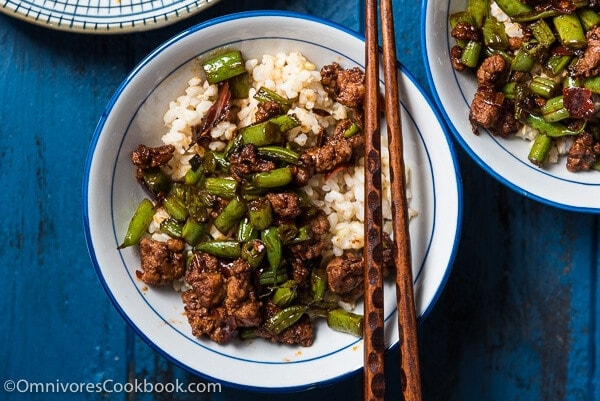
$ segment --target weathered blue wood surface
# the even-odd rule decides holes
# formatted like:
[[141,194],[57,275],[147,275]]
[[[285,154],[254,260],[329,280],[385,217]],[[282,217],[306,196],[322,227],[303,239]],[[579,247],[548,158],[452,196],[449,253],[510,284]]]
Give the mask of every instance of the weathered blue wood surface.
[[[84,159],[94,127],[114,90],[133,66],[151,50],[177,32],[206,19],[236,11],[269,8],[295,10],[326,18],[361,31],[361,1],[223,1],[201,14],[171,26],[144,33],[109,36],[81,35],[48,30],[0,14],[0,196],[3,244],[0,248],[0,316],[0,381],[23,380],[31,382],[100,383],[108,379],[121,384],[136,378],[153,382],[200,382],[155,353],[128,329],[103,292],[86,251],[81,218],[81,190]],[[458,149],[464,184],[464,219],[461,243],[452,275],[435,309],[419,327],[424,401],[513,400],[517,401],[600,400],[600,337],[597,320],[600,309],[598,217],[557,210],[521,197],[490,178]],[[263,395],[225,388],[218,392],[200,394],[118,393],[41,394],[0,391],[2,400],[74,399],[81,400],[314,400],[362,400],[360,374],[343,382],[317,390],[288,395]],[[395,1],[399,58],[427,90],[419,40],[420,1]],[[400,399],[396,350],[388,356],[388,399]]]

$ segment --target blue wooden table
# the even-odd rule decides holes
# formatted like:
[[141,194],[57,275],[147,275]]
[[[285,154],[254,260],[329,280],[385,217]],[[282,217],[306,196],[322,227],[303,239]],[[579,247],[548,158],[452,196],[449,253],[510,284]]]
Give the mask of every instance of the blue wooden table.
[[[10,379],[21,386],[15,391],[0,390],[1,400],[75,399],[80,400],[318,400],[361,400],[362,379],[360,373],[328,388],[293,394],[259,394],[228,388],[201,394],[177,393],[112,393],[91,391],[43,394],[27,383],[125,383],[131,381],[203,383],[158,355],[128,329],[102,289],[87,252],[82,225],[82,173],[89,142],[97,122],[113,92],[133,66],[158,45],[176,33],[196,23],[231,12],[268,8],[293,10],[313,14],[361,31],[362,2],[357,0],[251,1],[223,1],[197,15],[169,26],[142,33],[98,36],[55,31],[0,14],[0,192],[2,243],[0,247],[0,316],[0,382],[10,387]],[[438,303],[419,329],[424,400],[550,401],[600,400],[600,331],[597,326],[600,309],[598,216],[561,211],[523,197],[494,181],[457,148],[464,185],[464,215],[462,238],[450,279]],[[398,56],[429,94],[419,40],[420,0],[395,1]],[[388,357],[387,399],[400,399],[396,349]]]

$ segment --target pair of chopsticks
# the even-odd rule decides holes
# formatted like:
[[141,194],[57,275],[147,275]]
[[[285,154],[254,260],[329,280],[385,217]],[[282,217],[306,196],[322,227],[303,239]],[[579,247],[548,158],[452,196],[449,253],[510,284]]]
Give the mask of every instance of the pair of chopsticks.
[[[365,0],[365,54],[366,58],[365,77],[366,84],[365,107],[365,243],[364,251],[365,269],[365,286],[364,309],[365,322],[364,345],[364,400],[383,400],[385,396],[384,358],[385,354],[383,279],[383,265],[382,217],[381,138],[378,102],[379,94],[378,0]],[[421,401],[421,388],[417,338],[417,328],[411,262],[410,239],[408,227],[408,210],[401,124],[392,0],[380,0],[385,88],[385,111],[390,159],[391,188],[395,254],[397,259],[396,278],[396,292],[398,315],[402,389],[405,401]]]

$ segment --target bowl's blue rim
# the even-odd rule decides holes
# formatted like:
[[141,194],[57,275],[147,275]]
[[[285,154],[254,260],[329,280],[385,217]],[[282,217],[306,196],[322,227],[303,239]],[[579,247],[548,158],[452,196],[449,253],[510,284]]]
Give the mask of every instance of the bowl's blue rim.
[[[456,127],[447,113],[438,93],[437,88],[434,82],[429,62],[427,42],[427,11],[430,0],[421,0],[421,28],[422,58],[425,69],[427,82],[439,113],[441,113],[447,126],[455,139],[469,156],[474,161],[485,171],[502,184],[514,191],[524,196],[550,206],[569,211],[598,214],[600,211],[600,207],[598,208],[570,205],[554,201],[531,192],[520,186],[516,183],[508,180],[497,172],[478,155],[466,142]],[[441,5],[436,4],[437,8]]]
[[[199,30],[221,23],[237,19],[268,16],[296,18],[312,21],[335,28],[364,41],[364,36],[353,30],[331,21],[315,16],[291,11],[271,10],[253,10],[255,11],[240,12],[217,17],[200,23],[183,31],[160,45],[136,65],[119,86],[109,101],[95,129],[86,158],[83,182],[83,217],[87,248],[101,283],[116,309],[132,330],[159,354],[180,367],[200,377],[218,382],[233,388],[245,390],[269,393],[285,393],[309,390],[338,382],[353,375],[362,369],[358,369],[332,378],[326,381],[298,386],[275,388],[254,387],[217,379],[194,369],[176,360],[163,351],[135,326],[116,301],[102,276],[91,239],[89,223],[88,197],[89,175],[94,151],[97,145],[101,131],[109,113],[121,93],[130,81],[147,62],[173,43]],[[420,316],[419,323],[429,314],[441,295],[451,272],[458,248],[462,227],[463,202],[462,197],[463,190],[459,167],[453,144],[438,110],[426,94],[413,75],[404,66],[399,63],[399,67],[417,88],[430,107],[441,127],[454,165],[456,188],[458,197],[457,204],[456,229],[452,250],[439,285],[428,306]]]

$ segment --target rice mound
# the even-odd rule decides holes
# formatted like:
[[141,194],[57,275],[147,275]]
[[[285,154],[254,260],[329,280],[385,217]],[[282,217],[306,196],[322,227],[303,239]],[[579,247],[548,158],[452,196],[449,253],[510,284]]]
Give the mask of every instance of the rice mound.
[[[246,68],[252,79],[250,93],[247,99],[232,101],[239,109],[237,126],[227,121],[221,122],[211,130],[212,141],[209,146],[211,150],[222,151],[233,137],[237,129],[252,124],[258,101],[252,98],[261,85],[295,101],[288,113],[296,115],[302,125],[289,131],[287,139],[301,146],[314,146],[321,129],[332,130],[338,121],[348,117],[348,109],[331,98],[322,87],[319,69],[298,52],[272,54],[264,54],[261,59],[246,60]],[[327,216],[331,227],[329,237],[331,245],[324,256],[325,262],[333,256],[341,256],[345,250],[360,250],[364,245],[364,159],[360,158],[357,166],[343,169],[325,177],[320,174],[313,176],[303,189],[317,207],[323,210]],[[190,145],[192,141],[192,127],[200,122],[216,98],[218,90],[216,85],[210,85],[199,76],[195,76],[189,80],[185,93],[170,102],[163,120],[168,131],[160,138],[164,144],[175,145],[176,151],[170,163],[173,179],[182,179],[190,167],[189,159],[198,152],[202,154],[203,150]],[[386,136],[382,140],[382,182],[384,231],[392,236],[392,221],[389,164]],[[407,166],[407,194],[409,205],[412,195],[410,189],[410,171]],[[158,226],[164,217],[159,213],[155,216],[154,227]],[[313,112],[314,109],[325,110],[330,114],[325,116]],[[410,208],[409,217],[415,217],[418,213]]]

